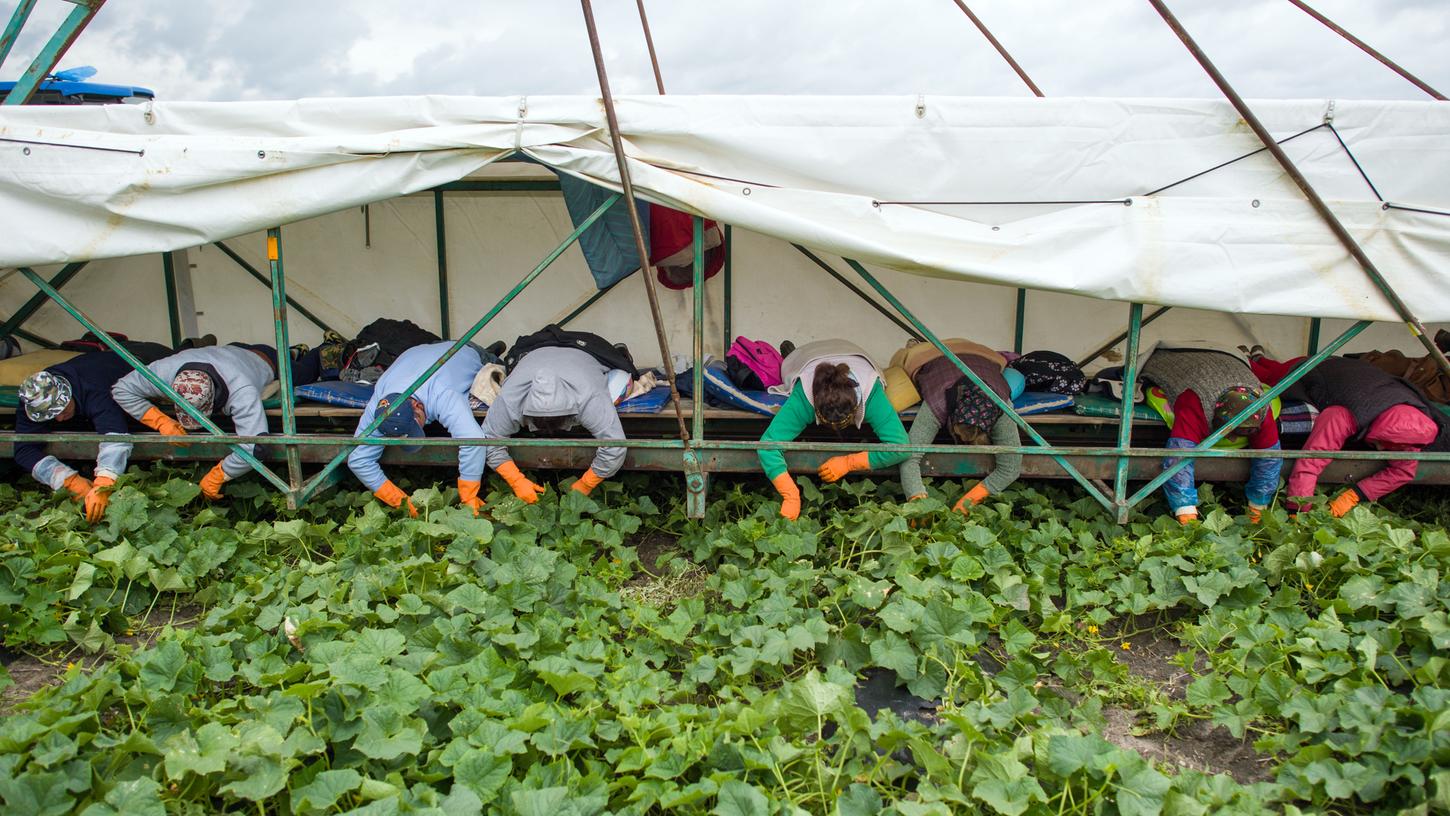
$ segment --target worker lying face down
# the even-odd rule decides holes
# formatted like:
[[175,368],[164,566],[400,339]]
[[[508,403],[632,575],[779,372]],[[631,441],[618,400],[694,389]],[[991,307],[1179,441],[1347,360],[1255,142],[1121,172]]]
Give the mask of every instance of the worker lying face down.
[[[410,397],[403,400],[402,393],[452,346],[452,342],[445,341],[413,347],[403,352],[378,379],[373,394],[360,419],[354,436],[359,436],[381,415],[387,416],[375,436],[422,438],[426,423],[437,421],[455,438],[478,438],[483,436],[468,400],[468,391],[483,362],[478,350],[471,346],[462,347]],[[386,477],[379,463],[384,447],[373,445],[355,448],[348,458],[349,468],[378,499],[394,509],[406,504],[410,515],[416,517],[418,512],[407,495]],[[479,495],[484,467],[484,449],[474,446],[458,448],[459,475],[457,483],[461,504],[470,508],[476,516],[484,504]]]
[[[948,428],[952,440],[958,444],[1020,446],[1018,426],[991,398],[962,373],[955,361],[943,355],[932,343],[916,343],[893,356],[893,363],[901,365],[920,396],[922,404],[911,426],[908,440],[913,444],[928,445],[933,443],[942,427]],[[1011,389],[1004,375],[1006,360],[998,353],[984,346],[964,340],[945,340],[956,357],[1007,403],[1011,404]],[[952,509],[964,514],[991,495],[1000,494],[1020,476],[1022,457],[1019,453],[997,454],[992,472],[962,495]],[[911,501],[927,496],[919,469],[925,454],[913,454],[901,465],[900,476],[904,491]]]
[[[99,434],[126,434],[130,433],[127,416],[112,397],[111,390],[115,382],[132,370],[122,357],[109,351],[82,354],[32,375],[21,384],[18,394],[22,407],[16,417],[16,432],[24,434],[49,434],[55,425],[75,420],[86,421]],[[113,442],[99,444],[93,482],[45,451],[44,442],[16,443],[14,455],[17,465],[29,471],[33,478],[55,490],[67,489],[83,504],[86,517],[92,524],[102,519],[108,502],[110,489],[125,470],[131,447]],[[130,350],[143,362],[149,363],[166,354],[168,350],[157,344],[135,343]]]
[[[156,361],[147,367],[163,382],[167,382],[189,404],[205,416],[230,415],[238,436],[260,436],[269,433],[263,404],[264,392],[276,379],[276,352],[271,346],[233,344],[185,350]],[[112,389],[113,398],[126,413],[163,435],[184,436],[188,430],[199,430],[203,427],[178,406],[174,419],[153,403],[165,395],[135,371],[119,379]],[[209,471],[200,483],[202,495],[210,500],[221,499],[223,483],[249,472],[250,464],[233,451]],[[243,445],[242,449],[251,454],[253,445]]]
[[[1320,410],[1303,450],[1339,451],[1351,444],[1387,451],[1450,451],[1450,419],[1432,405],[1420,389],[1364,360],[1331,356],[1300,379],[1287,393],[1303,398]],[[1419,464],[1414,460],[1393,460],[1380,470],[1339,493],[1328,505],[1333,516],[1341,517],[1363,500],[1376,500],[1413,481]],[[1295,512],[1307,511],[1319,477],[1328,465],[1329,459],[1299,459],[1295,463],[1287,483],[1288,507]],[[1277,383],[1303,358],[1285,363],[1264,359],[1254,360],[1254,369],[1266,383]]]
[[[598,440],[622,440],[626,438],[606,380],[611,369],[593,355],[577,348],[549,346],[534,349],[518,360],[505,380],[497,398],[490,406],[482,426],[484,438],[503,439],[513,437],[523,426],[546,435],[580,425]],[[517,497],[528,503],[534,503],[545,488],[527,479],[519,470],[506,447],[493,446],[488,449],[487,462],[508,484]],[[590,466],[573,485],[571,489],[587,495],[605,479],[617,473],[624,463],[626,449],[622,447],[599,447]]]
[[[1244,358],[1228,350],[1186,347],[1161,343],[1148,352],[1140,373],[1144,380],[1161,387],[1167,402],[1157,407],[1172,428],[1165,447],[1175,449],[1193,448],[1261,396],[1261,383]],[[1277,458],[1251,459],[1250,477],[1245,489],[1249,521],[1258,523],[1278,487],[1283,460]],[[1198,519],[1194,466],[1191,459],[1163,485],[1172,514],[1186,525]],[[1280,450],[1278,421],[1268,406],[1235,428],[1228,438],[1245,440],[1247,447],[1257,450]],[[1165,469],[1180,461],[1176,457],[1164,458]]]
[[[793,441],[813,422],[835,431],[868,424],[883,443],[902,444],[908,440],[905,429],[885,393],[880,372],[862,349],[847,340],[820,340],[800,346],[783,359],[781,371],[782,383],[770,390],[790,395],[761,437],[762,441]],[[779,514],[788,519],[797,519],[800,512],[800,494],[797,484],[788,473],[784,454],[777,450],[762,450],[757,453],[761,466],[783,499]],[[854,471],[889,467],[905,460],[907,453],[863,452],[831,457],[821,465],[817,473],[825,482],[834,482]]]

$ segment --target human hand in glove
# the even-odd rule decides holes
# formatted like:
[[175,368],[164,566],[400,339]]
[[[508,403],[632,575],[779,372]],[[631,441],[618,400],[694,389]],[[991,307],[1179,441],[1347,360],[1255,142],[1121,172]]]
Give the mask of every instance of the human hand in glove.
[[84,499],[92,488],[92,483],[78,473],[74,473],[64,480],[63,487],[73,494],[73,498],[79,501]]
[[102,520],[109,501],[109,495],[115,479],[103,476],[98,476],[92,485],[91,489],[84,497],[85,516],[88,522],[94,524]]
[[780,510],[780,516],[790,520],[797,520],[800,514],[801,500],[799,488],[788,472],[775,477],[772,482],[782,499]]
[[229,478],[219,462],[200,481],[201,494],[210,501],[215,501],[222,498],[221,487]]
[[818,474],[822,480],[829,483],[835,482],[854,471],[869,469],[869,454],[863,451],[854,454],[831,457],[820,466]]
[[1351,487],[1341,493],[1329,502],[1328,507],[1333,517],[1340,518],[1344,516],[1361,501],[1361,497],[1357,490]]
[[386,480],[374,493],[377,498],[389,506],[396,509],[406,503],[410,517],[417,518],[418,514],[417,510],[406,493],[405,493],[390,480]]
[[[154,406],[145,412],[141,419],[142,424],[166,436],[183,437],[187,434],[178,422]],[[184,441],[173,441],[173,444],[185,444]]]
[[510,460],[496,468],[496,472],[502,477],[518,498],[528,504],[534,504],[545,490],[543,486],[534,483],[524,476],[514,462]]
[[485,503],[479,496],[482,483],[481,480],[476,481],[459,478],[457,482],[461,504],[471,509],[476,518]]
[[572,485],[572,490],[587,496],[591,493],[594,488],[601,484],[604,478],[596,474],[591,467]]
[[1246,515],[1248,522],[1252,524],[1258,524],[1262,522],[1263,514],[1267,507],[1250,503],[1247,510]]
[[989,492],[985,485],[978,482],[953,505],[953,510],[964,515],[968,515],[971,508],[983,502],[988,496]]

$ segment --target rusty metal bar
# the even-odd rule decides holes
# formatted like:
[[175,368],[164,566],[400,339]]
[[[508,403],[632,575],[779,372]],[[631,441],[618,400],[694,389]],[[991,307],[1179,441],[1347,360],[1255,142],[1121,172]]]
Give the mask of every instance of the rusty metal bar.
[[1287,0],[1292,4],[1378,61],[1420,89],[1439,101],[1447,101],[1447,97],[1390,59],[1301,0]]
[[636,205],[636,200],[619,129],[616,111],[609,85],[601,47],[590,0],[580,0],[606,115],[609,133],[620,177],[622,191],[635,240],[640,266],[664,368],[669,375],[667,379],[677,420],[680,438],[685,441],[690,439],[673,373],[673,361],[658,301],[649,253]]
[[1004,47],[995,37],[985,25],[971,10],[963,0],[953,0],[956,4],[978,29],[1022,80],[1037,97],[1044,97],[1045,95]]
[[1302,191],[1306,198],[1343,246],[1360,265],[1443,372],[1450,377],[1450,362],[1426,332],[1424,326],[1384,278],[1375,265],[1264,126],[1162,0],[1148,0],[1178,37],[1249,126],[1273,155],[1284,171]]
[[102,6],[106,0],[70,0],[76,6],[60,25],[26,70],[22,73],[1,104],[6,105],[20,105],[28,103],[36,91]]
[[925,339],[920,333],[861,289],[854,284],[822,259],[803,246],[792,243],[793,247],[857,296],[893,323],[910,337],[920,341]]
[[650,29],[643,0],[637,0],[638,10],[647,47],[658,92],[661,96],[666,93],[659,64]]

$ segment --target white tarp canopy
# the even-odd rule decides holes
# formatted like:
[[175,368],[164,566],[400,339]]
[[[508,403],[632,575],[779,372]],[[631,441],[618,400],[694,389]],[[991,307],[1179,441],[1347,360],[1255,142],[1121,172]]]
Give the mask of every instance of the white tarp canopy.
[[[789,241],[908,272],[1111,299],[1243,313],[1391,320],[1398,316],[1266,152],[1255,137],[1227,103],[1213,100],[902,97],[619,97],[619,117],[636,191],[652,200]],[[389,198],[488,172],[488,165],[518,152],[555,169],[618,189],[601,100],[588,97],[471,98],[426,96],[260,102],[0,107],[0,267],[120,257],[184,248]],[[1400,294],[1426,322],[1450,320],[1450,216],[1385,207],[1377,195],[1396,205],[1450,213],[1450,105],[1435,102],[1276,100],[1249,103],[1277,139],[1296,135],[1284,147]]]

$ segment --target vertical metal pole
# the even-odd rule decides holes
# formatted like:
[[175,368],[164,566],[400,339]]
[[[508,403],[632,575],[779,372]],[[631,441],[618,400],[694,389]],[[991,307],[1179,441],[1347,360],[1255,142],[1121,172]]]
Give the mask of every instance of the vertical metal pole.
[[1306,355],[1312,355],[1317,353],[1319,346],[1322,320],[1316,317],[1311,319],[1309,329],[1309,334]]
[[[704,365],[704,326],[705,292],[703,234],[703,219],[697,215],[693,219],[693,319],[692,323],[693,355],[692,386],[693,400],[691,442],[697,446],[704,440],[706,403],[703,391]],[[687,515],[692,518],[705,517],[708,479],[696,450],[686,450],[685,464],[687,495]]]
[[1376,266],[1265,127],[1167,7],[1162,0],[1148,0],[1236,110],[1247,125],[1252,129],[1339,241],[1360,266],[1427,351],[1442,372],[1450,376],[1450,362],[1406,304],[1380,273]]
[[4,31],[0,36],[0,67],[3,65],[20,33],[24,27],[37,0],[19,0]]
[[441,338],[446,339],[450,338],[450,309],[448,293],[448,278],[446,244],[445,210],[442,191],[434,189],[433,193],[434,197],[435,225],[437,254],[438,287],[440,303]]
[[106,0],[71,0],[76,6],[58,28],[55,33],[14,85],[1,105],[19,105],[27,103],[41,84]]
[[1139,346],[1141,334],[1143,307],[1139,302],[1130,305],[1130,312],[1127,345],[1123,371],[1123,389],[1117,447],[1120,455],[1117,461],[1114,485],[1114,502],[1117,507],[1118,524],[1127,523],[1130,508],[1127,503],[1127,483],[1130,460],[1124,453],[1131,445],[1131,437],[1134,419],[1133,415],[1134,397],[1137,383]]
[[723,331],[722,356],[728,351],[733,342],[731,305],[732,291],[732,252],[731,226],[727,224],[723,228],[725,257],[724,261],[722,287],[722,315]]
[[[659,305],[652,268],[649,262],[649,254],[636,204],[636,200],[624,150],[613,98],[609,86],[600,43],[590,0],[580,0],[599,84],[627,213],[631,224],[657,339],[665,369],[671,371],[672,359]],[[668,378],[680,439],[688,442],[690,438],[685,422],[678,392],[673,375]]]
[[1397,74],[1439,101],[1448,101],[1444,95],[1379,52],[1311,7],[1301,0],[1288,0],[1294,5],[1377,60]]
[[1013,348],[1016,353],[1021,354],[1024,348],[1025,316],[1027,293],[1025,288],[1017,289],[1014,341]]
[[638,10],[658,92],[661,96],[666,94],[665,89],[644,5],[644,0],[637,0]]
[[[280,228],[274,227],[267,230],[267,255],[271,276],[271,290],[275,338],[277,353],[277,372],[282,413],[283,434],[290,437],[296,434],[295,395],[294,396],[285,292],[285,280],[282,256]],[[299,448],[294,444],[287,444],[285,448],[291,490],[287,495],[289,508],[297,508],[297,493],[303,484]]]
[[179,316],[179,308],[173,255],[169,252],[163,252],[162,256],[168,320],[172,350],[178,348],[182,340]]

